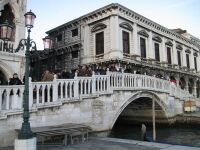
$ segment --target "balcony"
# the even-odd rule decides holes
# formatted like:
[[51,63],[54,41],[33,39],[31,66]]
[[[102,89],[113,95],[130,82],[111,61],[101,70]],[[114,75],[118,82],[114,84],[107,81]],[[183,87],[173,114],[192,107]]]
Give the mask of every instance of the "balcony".
[[0,39],[0,52],[4,52],[13,53],[14,51],[13,50],[14,42],[10,41],[4,41]]

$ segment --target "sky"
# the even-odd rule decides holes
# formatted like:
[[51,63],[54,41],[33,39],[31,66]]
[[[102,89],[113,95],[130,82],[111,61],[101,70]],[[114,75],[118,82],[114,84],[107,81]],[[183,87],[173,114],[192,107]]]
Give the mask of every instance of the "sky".
[[186,30],[193,35],[200,38],[200,0],[27,0],[27,11],[31,10],[36,14],[36,18],[34,27],[31,33],[31,38],[36,41],[38,50],[44,49],[43,47],[42,38],[46,36],[45,32],[67,22],[77,18],[88,13],[111,3],[118,3],[140,14],[161,25],[170,29],[179,28]]

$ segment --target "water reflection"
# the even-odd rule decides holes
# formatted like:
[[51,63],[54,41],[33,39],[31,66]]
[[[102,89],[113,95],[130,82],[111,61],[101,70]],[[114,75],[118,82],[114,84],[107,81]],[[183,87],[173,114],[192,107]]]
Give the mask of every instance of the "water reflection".
[[[156,129],[157,135],[157,140],[158,142],[167,143],[177,144],[194,146],[199,147],[200,147],[200,128],[196,126],[175,125],[171,126],[165,125],[166,126],[157,125],[157,131]],[[119,124],[115,125],[111,132],[110,131],[109,137],[111,137],[127,139],[141,140],[141,125],[122,125]],[[149,125],[147,125],[147,136],[152,137],[152,127]]]

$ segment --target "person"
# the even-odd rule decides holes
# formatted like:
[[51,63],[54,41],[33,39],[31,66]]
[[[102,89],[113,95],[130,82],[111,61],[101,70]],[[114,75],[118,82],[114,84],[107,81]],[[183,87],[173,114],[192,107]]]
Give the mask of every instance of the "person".
[[16,73],[14,73],[13,76],[13,78],[10,78],[9,85],[22,85],[22,81],[18,78],[18,74]]
[[145,124],[142,124],[141,133],[141,135],[142,141],[146,141],[146,128]]
[[70,72],[69,72],[65,69],[61,74],[61,78],[64,79],[69,79],[70,77]]
[[46,70],[43,74],[42,77],[42,81],[53,81],[54,77],[54,75],[53,74],[48,71],[50,70]]

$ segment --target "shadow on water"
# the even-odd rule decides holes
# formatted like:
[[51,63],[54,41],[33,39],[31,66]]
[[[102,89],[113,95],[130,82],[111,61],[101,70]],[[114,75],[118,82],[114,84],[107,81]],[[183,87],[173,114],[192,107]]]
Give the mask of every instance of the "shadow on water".
[[[156,124],[156,130],[157,136],[156,134],[157,140],[156,142],[166,143],[182,145],[186,145],[191,146],[200,147],[200,127],[192,125],[182,124],[176,124],[172,125],[166,124]],[[141,140],[141,124],[134,123],[128,124],[124,124],[116,123],[109,135],[109,137],[119,138],[128,139]],[[151,124],[146,124],[147,128],[147,136],[151,138],[152,140],[152,128]]]

